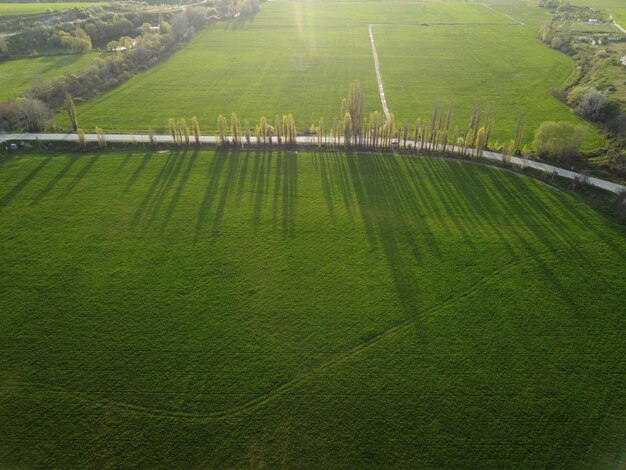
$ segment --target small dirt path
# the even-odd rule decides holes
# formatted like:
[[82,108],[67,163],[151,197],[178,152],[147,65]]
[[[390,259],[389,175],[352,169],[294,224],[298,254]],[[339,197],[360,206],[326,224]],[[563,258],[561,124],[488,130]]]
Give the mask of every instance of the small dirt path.
[[379,93],[384,114],[385,114],[387,121],[391,121],[391,116],[386,100],[380,67],[375,41],[373,33],[373,26],[376,24],[369,24],[368,28],[369,32],[369,36],[373,54]]

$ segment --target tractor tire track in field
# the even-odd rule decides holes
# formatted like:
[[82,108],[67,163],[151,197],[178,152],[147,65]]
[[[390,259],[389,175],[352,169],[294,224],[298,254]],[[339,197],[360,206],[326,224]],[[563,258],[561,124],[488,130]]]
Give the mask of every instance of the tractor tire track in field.
[[496,13],[505,17],[518,24],[518,25],[525,26],[525,23],[517,19],[510,15],[500,11],[496,9],[491,6],[484,3],[478,3],[478,5],[480,5]]
[[378,84],[378,88],[382,106],[384,114],[385,114],[387,121],[391,121],[391,115],[389,111],[385,95],[381,72],[380,69],[380,65],[373,33],[373,28],[374,24],[369,24],[368,27],[369,35],[374,61],[376,75]]
[[514,260],[496,269],[481,278],[464,290],[457,293],[445,300],[417,314],[403,320],[345,351],[338,354],[328,360],[290,380],[238,406],[220,411],[208,412],[192,412],[162,409],[116,401],[104,398],[100,399],[93,397],[90,393],[70,390],[60,387],[52,387],[41,384],[25,381],[17,381],[13,383],[34,387],[43,392],[68,395],[96,406],[115,408],[151,417],[159,417],[200,421],[209,421],[229,417],[237,416],[256,409],[290,389],[312,377],[319,372],[347,361],[383,341],[405,330],[418,320],[452,305],[458,301],[469,296],[480,289],[483,285],[521,265],[545,256],[555,256],[579,250],[580,247],[602,243],[607,243],[607,239],[600,239],[565,248],[540,252],[523,258]]

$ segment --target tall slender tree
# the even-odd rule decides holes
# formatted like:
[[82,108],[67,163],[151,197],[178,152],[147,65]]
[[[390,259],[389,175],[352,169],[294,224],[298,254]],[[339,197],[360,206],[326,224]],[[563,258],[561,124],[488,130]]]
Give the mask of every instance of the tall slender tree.
[[66,93],[65,100],[66,109],[74,132],[78,131],[78,122],[76,112],[75,104],[72,96],[70,93]]
[[178,125],[179,129],[179,136],[180,144],[184,143],[187,148],[190,144],[190,134],[188,126],[185,118],[181,118]]
[[198,120],[196,116],[192,116],[192,125],[195,142],[198,147],[200,144],[200,137],[201,133]]
[[217,140],[219,146],[223,146],[228,143],[227,136],[227,121],[224,116],[220,114],[217,120]]
[[231,133],[233,140],[233,141],[236,146],[239,142],[240,138],[240,129],[239,120],[237,114],[234,112],[232,112],[231,117]]
[[170,135],[171,135],[173,143],[176,144],[177,142],[177,129],[176,122],[174,118],[169,118],[168,123]]

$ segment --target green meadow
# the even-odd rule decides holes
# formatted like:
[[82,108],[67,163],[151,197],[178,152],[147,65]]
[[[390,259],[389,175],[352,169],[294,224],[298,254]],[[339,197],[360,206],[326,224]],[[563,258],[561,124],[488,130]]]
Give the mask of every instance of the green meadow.
[[100,57],[101,53],[87,53],[85,54],[68,54],[36,57],[0,62],[0,100],[8,100],[20,96],[37,80],[42,80],[45,84],[67,73],[75,73],[88,68],[95,58]]
[[198,150],[157,152],[139,149],[82,154],[24,154],[0,159],[0,468],[320,468],[620,468],[624,454],[626,284],[626,230],[602,218],[576,197],[519,174],[462,161],[372,153]]
[[[293,113],[301,131],[323,117],[328,124],[339,114],[340,102],[352,80],[359,80],[365,89],[367,111],[381,108],[367,26],[373,23],[386,93],[391,110],[401,122],[407,120],[412,124],[418,116],[429,120],[435,101],[445,102],[453,96],[456,103],[455,123],[465,128],[475,102],[491,105],[496,115],[496,138],[503,140],[512,137],[518,115],[523,112],[528,118],[526,141],[530,140],[537,125],[544,120],[565,120],[580,122],[564,105],[549,95],[550,90],[561,85],[572,71],[571,61],[535,40],[536,24],[520,26],[502,11],[481,4],[462,2],[273,2],[264,4],[257,17],[222,23],[200,33],[187,47],[165,62],[133,78],[123,85],[80,106],[78,110],[82,127],[131,131],[164,130],[170,117],[198,117],[205,131],[215,131],[217,115],[234,112],[253,123],[261,117]],[[546,11],[528,6],[526,10],[541,17]],[[602,142],[593,132],[588,146]],[[68,124],[63,115],[59,122]]]
[[50,10],[55,11],[76,8],[82,8],[105,5],[103,3],[81,2],[55,2],[53,3],[0,3],[0,17],[28,15],[32,15],[44,13]]

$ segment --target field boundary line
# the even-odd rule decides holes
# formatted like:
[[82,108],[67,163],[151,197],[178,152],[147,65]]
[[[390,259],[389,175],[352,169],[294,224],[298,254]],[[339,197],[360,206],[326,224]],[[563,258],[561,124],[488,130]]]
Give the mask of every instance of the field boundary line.
[[344,362],[371,348],[386,339],[394,336],[411,326],[414,322],[452,305],[458,301],[469,296],[479,290],[483,285],[518,266],[549,255],[555,256],[570,252],[577,251],[583,246],[606,243],[607,239],[600,239],[554,250],[548,250],[513,260],[485,275],[465,289],[451,296],[439,303],[423,311],[402,320],[373,336],[334,356],[294,378],[236,407],[213,412],[201,412],[181,411],[153,408],[145,406],[115,401],[104,398],[98,399],[85,392],[68,390],[55,386],[42,386],[38,383],[23,381],[15,382],[39,388],[42,392],[54,393],[72,396],[96,406],[112,407],[147,416],[200,421],[210,421],[239,415],[257,408],[295,386],[312,377],[319,372]]
[[385,95],[380,66],[377,50],[373,33],[373,26],[376,24],[369,24],[368,27],[369,36],[373,55],[376,75],[378,84],[378,89],[383,110],[384,113],[388,122],[391,120],[391,115],[389,111]]

